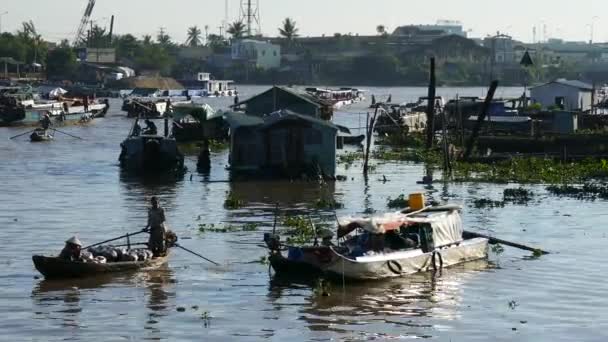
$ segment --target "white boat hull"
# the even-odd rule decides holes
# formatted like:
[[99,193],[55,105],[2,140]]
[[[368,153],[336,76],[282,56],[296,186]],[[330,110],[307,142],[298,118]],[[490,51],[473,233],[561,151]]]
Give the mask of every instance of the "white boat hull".
[[465,240],[457,246],[448,247],[443,249],[438,249],[434,252],[423,253],[420,249],[390,253],[385,253],[351,259],[338,254],[338,258],[328,265],[323,267],[323,271],[330,274],[351,279],[367,280],[400,277],[405,275],[429,271],[452,266],[466,262],[488,258],[488,239],[476,238],[475,239]]

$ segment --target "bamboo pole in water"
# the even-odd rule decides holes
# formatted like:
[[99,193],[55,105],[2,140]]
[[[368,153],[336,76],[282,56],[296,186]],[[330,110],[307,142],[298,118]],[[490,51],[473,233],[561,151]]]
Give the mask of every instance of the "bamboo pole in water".
[[498,86],[498,81],[494,80],[491,84],[488,92],[482,107],[481,112],[478,117],[470,137],[469,138],[465,151],[464,158],[467,159],[470,157],[473,148],[478,136],[489,110],[492,101],[496,90]]
[[427,116],[426,139],[426,147],[427,149],[431,148],[433,144],[434,128],[434,115],[435,107],[436,87],[435,64],[435,58],[431,56],[430,63],[430,77],[428,90],[427,105],[427,111],[426,116]]

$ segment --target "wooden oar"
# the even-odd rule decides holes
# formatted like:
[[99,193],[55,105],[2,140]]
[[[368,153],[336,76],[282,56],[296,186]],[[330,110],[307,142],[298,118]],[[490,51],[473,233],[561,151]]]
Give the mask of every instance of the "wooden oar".
[[500,244],[532,252],[536,253],[540,253],[545,255],[550,253],[541,249],[527,246],[525,245],[496,238],[486,235],[474,232],[468,231],[463,231],[463,237],[468,238],[484,238],[488,239],[490,244]]
[[199,254],[184,247],[176,243],[175,242],[174,246],[179,248],[190,253],[199,257],[217,266],[219,266],[221,265]]
[[53,129],[54,131],[70,136],[81,140],[85,140],[82,138],[77,136],[61,131],[54,128]]
[[94,247],[105,244],[109,242],[117,241],[118,240],[129,237],[137,235],[144,233],[146,233],[147,232],[143,230],[134,233],[130,233],[113,239],[111,239],[98,243],[85,247],[81,248],[84,250],[89,248]]
[[36,131],[36,129],[32,129],[34,130],[31,130],[27,132],[14,136],[8,139],[11,140],[18,137],[25,135],[29,133],[31,133],[35,131]]

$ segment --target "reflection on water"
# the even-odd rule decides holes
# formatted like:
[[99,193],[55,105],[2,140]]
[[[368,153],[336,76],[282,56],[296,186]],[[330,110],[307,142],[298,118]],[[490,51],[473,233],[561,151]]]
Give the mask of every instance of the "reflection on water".
[[[382,333],[383,338],[414,337],[427,337],[433,325],[425,318],[452,320],[460,318],[459,312],[463,294],[463,286],[491,265],[486,261],[482,260],[468,263],[447,269],[440,273],[427,272],[390,280],[347,283],[332,282],[329,296],[323,296],[312,291],[299,316],[307,325],[310,330],[320,332],[324,331],[342,333],[359,331],[363,337]],[[271,281],[268,298],[279,310],[284,296],[292,296],[294,291],[299,291],[310,286],[314,286],[315,282],[305,278],[298,279],[275,276]],[[387,330],[399,330],[399,335],[393,335],[386,332],[386,323],[393,328]],[[384,327],[378,331],[373,331],[376,326]]]

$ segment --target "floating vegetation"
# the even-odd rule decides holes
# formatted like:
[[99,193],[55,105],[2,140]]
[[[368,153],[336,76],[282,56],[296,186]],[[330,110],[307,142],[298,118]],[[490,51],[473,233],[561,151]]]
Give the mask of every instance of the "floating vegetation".
[[520,188],[509,189],[505,189],[503,193],[503,199],[506,204],[508,202],[518,204],[526,204],[532,200],[533,195],[534,195],[532,191],[525,189],[520,187]]
[[498,244],[494,245],[493,245],[491,249],[493,253],[494,253],[498,255],[502,254],[504,251],[504,247],[502,245]]
[[262,264],[262,265],[266,265],[270,264],[270,262],[268,258],[268,256],[264,255],[265,256],[261,256],[256,262]]
[[558,196],[567,197],[583,200],[608,199],[608,184],[604,183],[587,183],[578,186],[564,185],[556,185],[548,186],[547,190],[551,193]]
[[364,157],[364,153],[362,152],[347,152],[349,153],[345,153],[338,156],[338,163],[343,164],[350,165],[354,163],[354,162],[358,160],[362,160]]
[[415,149],[394,149],[380,148],[372,153],[372,157],[379,160],[392,161],[409,161],[421,163],[438,164],[442,163],[442,159],[441,155],[438,150]]
[[327,297],[331,295],[331,283],[321,278],[319,278],[313,289],[313,294],[316,296],[322,296]]
[[376,144],[381,145],[385,145],[405,147],[420,148],[424,148],[425,142],[423,134],[413,133],[405,133],[400,134],[390,134],[380,137],[376,140]]
[[230,225],[216,225],[212,223],[213,224],[199,224],[199,229],[198,227],[199,232],[203,233],[207,232],[216,233],[226,233],[238,231],[238,228],[234,226]]
[[[288,236],[286,242],[291,245],[302,245],[307,243],[314,239],[315,235],[315,230],[310,221],[307,217],[301,216],[287,216],[283,221],[283,225],[289,229],[286,233]],[[317,228],[319,229],[324,225],[317,225]]]
[[314,202],[313,206],[315,209],[326,210],[331,210],[344,208],[344,205],[334,199],[330,198],[323,197]]
[[497,201],[484,198],[480,199],[475,199],[473,202],[473,206],[480,209],[483,208],[501,208],[505,206],[505,205],[504,201]]
[[220,152],[228,148],[230,146],[229,145],[228,141],[217,140],[211,139],[213,140],[209,140],[209,150],[212,152]]
[[201,318],[204,322],[204,327],[206,328],[210,326],[211,318],[210,314],[208,311],[204,311],[201,315]]
[[241,208],[244,204],[244,202],[240,199],[230,192],[231,193],[227,193],[227,197],[224,203],[224,208],[229,210],[233,210]]
[[408,199],[406,199],[404,194],[402,194],[397,197],[398,198],[392,199],[390,196],[387,200],[387,207],[393,209],[403,209],[409,207],[409,203]]
[[257,231],[259,227],[259,224],[252,222],[248,223],[246,223],[242,228],[243,231]]
[[604,178],[608,177],[608,163],[603,160],[601,161],[589,158],[575,163],[564,163],[548,158],[529,158],[520,157],[489,164],[481,163],[453,162],[454,180],[459,181],[487,182],[498,183],[516,182],[521,183],[538,183],[563,184],[589,180],[595,178]]

